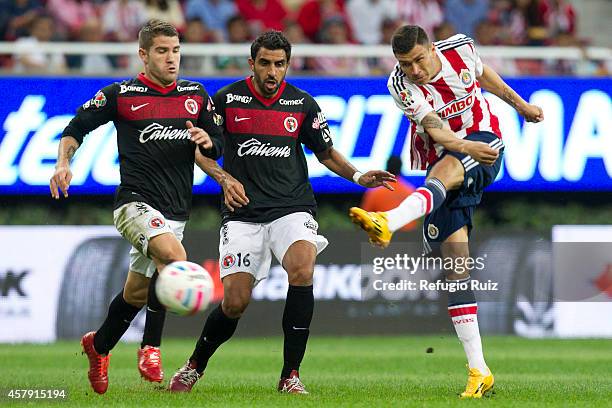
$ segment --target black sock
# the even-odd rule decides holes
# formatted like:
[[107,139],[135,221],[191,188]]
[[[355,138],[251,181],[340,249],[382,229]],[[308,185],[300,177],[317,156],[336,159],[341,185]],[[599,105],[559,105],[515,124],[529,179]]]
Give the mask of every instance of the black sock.
[[239,318],[232,319],[228,317],[223,313],[221,304],[211,312],[207,319],[204,327],[196,345],[194,352],[189,360],[196,363],[196,371],[201,374],[205,369],[210,358],[221,344],[230,339],[236,330]]
[[108,314],[105,320],[94,336],[94,349],[100,354],[108,354],[112,348],[116,345],[122,336],[127,330],[135,317],[141,308],[132,305],[126,302],[123,297],[123,289],[113,300],[110,304]]
[[155,347],[159,347],[161,343],[161,339],[166,315],[166,308],[160,303],[155,291],[155,284],[159,275],[160,274],[156,271],[150,280],[149,285],[147,301],[146,318],[143,339],[141,344],[141,348],[147,345]]
[[295,286],[289,285],[283,317],[284,345],[284,365],[281,374],[281,378],[288,378],[292,370],[298,370],[304,355],[309,334],[309,328],[313,315],[314,305],[313,286]]

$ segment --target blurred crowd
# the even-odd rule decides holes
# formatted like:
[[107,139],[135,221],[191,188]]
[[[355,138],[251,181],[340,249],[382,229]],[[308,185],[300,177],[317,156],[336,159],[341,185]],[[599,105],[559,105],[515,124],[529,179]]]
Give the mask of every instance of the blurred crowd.
[[[477,43],[485,46],[506,45],[542,46],[547,45],[584,47],[588,42],[577,36],[576,9],[566,0],[218,0],[0,0],[0,36],[3,41],[14,41],[18,54],[0,56],[0,66],[17,73],[77,70],[85,74],[107,73],[117,69],[128,69],[134,62],[134,58],[99,55],[66,55],[46,53],[39,43],[49,41],[105,42],[131,42],[136,40],[138,29],[150,18],[159,18],[174,24],[181,34],[183,43],[247,43],[262,31],[270,29],[282,30],[293,44],[307,43],[328,44],[389,44],[392,33],[402,23],[421,25],[434,41],[445,39],[459,32],[474,38]],[[600,61],[552,61],[485,58],[485,62],[507,75],[519,74],[524,75],[607,75],[605,63]],[[393,68],[394,58],[359,59],[350,57],[327,57],[293,58],[292,70],[339,75],[383,74]],[[226,57],[183,57],[183,71],[204,74],[218,73],[231,75],[245,73],[248,67],[246,58]]]

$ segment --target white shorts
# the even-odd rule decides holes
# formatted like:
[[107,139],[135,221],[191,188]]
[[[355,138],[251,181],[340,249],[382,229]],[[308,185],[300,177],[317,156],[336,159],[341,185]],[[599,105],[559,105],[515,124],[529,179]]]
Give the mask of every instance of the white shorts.
[[220,231],[219,251],[220,274],[221,278],[239,272],[245,272],[253,275],[256,284],[268,276],[271,263],[271,251],[281,265],[286,251],[294,242],[302,240],[310,242],[314,245],[318,254],[324,250],[328,244],[327,238],[317,234],[318,224],[310,213],[299,212],[287,215],[267,223],[254,223],[238,221],[229,221],[223,225]]
[[155,263],[147,256],[148,244],[153,237],[166,233],[173,233],[179,241],[182,241],[186,221],[180,221],[168,220],[157,210],[145,203],[141,202],[131,202],[123,205],[114,211],[113,216],[115,226],[121,235],[133,245],[130,251],[130,271],[136,272],[144,275],[150,278],[154,273],[156,269]]

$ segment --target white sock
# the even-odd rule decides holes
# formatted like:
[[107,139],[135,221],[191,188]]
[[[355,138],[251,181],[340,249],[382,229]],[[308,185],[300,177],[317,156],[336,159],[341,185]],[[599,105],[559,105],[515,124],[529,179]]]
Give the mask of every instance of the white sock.
[[386,212],[388,223],[388,227],[392,233],[401,228],[405,225],[427,214],[431,209],[431,194],[427,189],[419,188],[400,203],[398,207]]
[[477,303],[451,306],[448,309],[458,337],[462,344],[468,360],[468,364],[470,368],[476,368],[484,375],[489,374],[489,370],[486,364],[482,350],[482,346],[477,317]]

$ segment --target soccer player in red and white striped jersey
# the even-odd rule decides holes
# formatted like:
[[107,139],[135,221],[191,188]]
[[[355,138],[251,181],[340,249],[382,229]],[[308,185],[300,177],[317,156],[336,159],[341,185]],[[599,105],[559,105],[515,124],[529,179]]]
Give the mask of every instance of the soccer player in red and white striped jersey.
[[[388,79],[388,88],[396,104],[411,121],[411,165],[413,169],[427,169],[426,182],[397,207],[387,212],[368,212],[355,207],[350,210],[351,219],[367,231],[372,243],[384,247],[389,244],[393,232],[415,219],[426,216],[423,226],[424,246],[428,253],[433,246],[440,247],[443,257],[464,258],[469,256],[468,240],[472,226],[472,216],[475,206],[480,203],[483,189],[494,181],[500,169],[504,147],[497,117],[492,112],[481,91],[481,87],[504,100],[529,122],[539,122],[543,120],[542,108],[528,103],[506,84],[493,70],[482,63],[472,39],[460,34],[443,41],[431,43],[424,30],[420,26],[404,25],[396,31],[392,40],[393,52],[398,63]],[[468,288],[449,292],[449,313],[467,356],[469,369],[468,385],[460,397],[469,398],[480,398],[493,387],[494,379],[484,359],[478,325],[476,299],[469,283],[469,273],[455,271],[448,272],[446,280],[455,284],[464,282]]]

